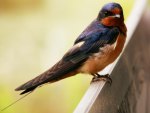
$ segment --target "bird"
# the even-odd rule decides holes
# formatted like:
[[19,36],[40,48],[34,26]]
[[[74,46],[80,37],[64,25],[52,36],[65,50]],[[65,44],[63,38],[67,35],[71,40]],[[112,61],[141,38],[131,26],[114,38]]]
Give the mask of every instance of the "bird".
[[110,74],[102,75],[98,74],[98,72],[103,70],[107,66],[115,61],[122,51],[125,43],[127,34],[127,29],[124,20],[123,8],[122,7],[119,3],[112,2],[104,5],[99,12],[97,18],[92,21],[82,33],[78,36],[73,45],[64,55],[58,62],[49,69],[38,76],[34,78],[15,89],[17,91],[22,91],[20,95],[34,91],[36,88],[44,84],[49,83],[53,83],[58,81],[75,75],[81,73],[89,74],[93,76],[92,82],[103,79],[107,81],[112,81],[109,75]]

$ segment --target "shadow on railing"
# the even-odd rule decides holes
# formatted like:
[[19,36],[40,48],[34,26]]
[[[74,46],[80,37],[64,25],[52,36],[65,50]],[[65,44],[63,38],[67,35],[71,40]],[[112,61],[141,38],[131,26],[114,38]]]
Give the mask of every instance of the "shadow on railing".
[[126,23],[128,30],[128,37],[126,43],[125,48],[122,54],[115,63],[113,63],[109,69],[110,71],[106,73],[111,73],[111,77],[113,81],[112,85],[110,86],[103,81],[96,82],[92,83],[86,93],[77,107],[74,112],[75,113],[150,113],[150,106],[149,108],[150,100],[150,86],[150,77],[149,75],[150,71],[149,66],[150,68],[150,21],[149,23],[150,17],[150,10],[146,8],[146,0],[136,0],[135,5]]

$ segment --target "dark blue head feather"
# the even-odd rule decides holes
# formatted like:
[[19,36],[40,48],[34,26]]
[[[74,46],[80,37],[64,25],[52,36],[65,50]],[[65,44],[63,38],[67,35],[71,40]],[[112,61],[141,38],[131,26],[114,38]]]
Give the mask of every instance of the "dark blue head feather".
[[123,10],[120,4],[116,3],[112,2],[114,3],[109,3],[104,5],[100,11],[98,15],[97,19],[100,20],[106,17],[115,15],[112,11],[116,8],[118,8],[120,11],[120,15],[123,19]]
[[110,11],[115,8],[118,8],[122,10],[122,8],[120,4],[116,3],[112,2],[114,3],[111,3],[105,4],[101,10],[102,11]]

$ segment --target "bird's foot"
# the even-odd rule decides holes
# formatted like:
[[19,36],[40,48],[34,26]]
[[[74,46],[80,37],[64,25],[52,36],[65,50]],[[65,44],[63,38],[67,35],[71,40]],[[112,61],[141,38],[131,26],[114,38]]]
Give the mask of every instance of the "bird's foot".
[[94,74],[94,76],[91,82],[101,81],[102,80],[108,82],[111,86],[112,82],[112,79],[111,79],[109,74],[104,75]]

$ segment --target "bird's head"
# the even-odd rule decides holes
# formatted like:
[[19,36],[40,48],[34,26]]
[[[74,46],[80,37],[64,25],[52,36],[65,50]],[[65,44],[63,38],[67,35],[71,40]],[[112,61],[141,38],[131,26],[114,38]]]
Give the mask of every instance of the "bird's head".
[[104,5],[100,11],[98,15],[97,20],[101,22],[103,25],[108,26],[119,26],[119,25],[124,23],[123,9],[122,8],[120,4],[116,3],[107,3],[109,4]]

